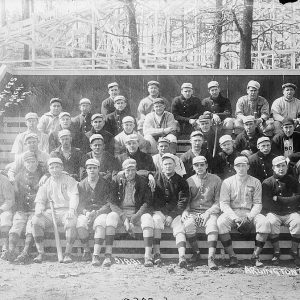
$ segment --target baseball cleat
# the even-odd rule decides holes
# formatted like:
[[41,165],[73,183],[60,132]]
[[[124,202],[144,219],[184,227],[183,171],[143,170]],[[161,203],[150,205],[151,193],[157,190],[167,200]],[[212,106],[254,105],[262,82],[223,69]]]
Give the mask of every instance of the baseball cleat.
[[112,263],[111,258],[110,256],[106,256],[102,264],[103,267],[110,267]]
[[259,267],[263,267],[264,264],[263,263],[260,259],[259,256],[254,255],[251,257],[251,261],[254,266]]
[[144,262],[144,266],[147,267],[153,267],[153,263],[151,258],[149,257],[145,257]]
[[200,251],[196,251],[198,252],[194,252],[189,260],[189,262],[194,263],[198,262],[198,260],[199,262],[201,258],[200,253]]
[[82,261],[85,261],[86,262],[91,260],[92,256],[90,251],[84,251],[82,257]]
[[229,267],[235,267],[239,264],[238,263],[237,257],[233,256],[231,256],[230,259],[229,263]]
[[41,253],[39,253],[33,260],[34,263],[42,263],[43,259],[44,259],[44,255]]
[[278,266],[280,263],[280,253],[274,253],[273,257],[271,261],[273,265]]
[[70,255],[71,254],[65,254],[63,261],[63,263],[67,264],[68,263],[72,263],[73,260],[72,259]]
[[185,256],[180,256],[179,259],[178,266],[181,268],[186,268],[187,266],[187,262]]
[[289,253],[292,257],[296,266],[300,266],[300,259],[298,255],[298,253],[293,252],[291,248],[289,252]]
[[20,264],[25,264],[29,262],[31,257],[30,256],[27,252],[22,252],[15,260],[14,262]]
[[92,258],[92,265],[95,266],[100,266],[101,265],[99,256],[97,255],[93,255]]
[[208,266],[210,270],[217,270],[218,268],[218,267],[215,262],[215,258],[213,257],[209,257],[208,260]]
[[161,265],[162,261],[161,258],[161,254],[160,253],[156,253],[155,252],[153,261],[155,265]]

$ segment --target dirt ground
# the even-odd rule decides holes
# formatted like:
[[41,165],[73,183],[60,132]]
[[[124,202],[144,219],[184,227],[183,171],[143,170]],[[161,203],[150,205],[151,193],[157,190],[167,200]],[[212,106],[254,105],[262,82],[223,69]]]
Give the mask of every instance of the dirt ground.
[[[291,268],[294,274],[287,275],[283,272],[277,272],[277,275],[264,272],[260,274],[245,274],[245,265],[250,267],[249,261],[241,261],[239,267],[234,269],[226,267],[226,261],[218,262],[220,268],[216,271],[209,271],[204,260],[198,265],[188,270],[179,268],[174,261],[167,261],[162,267],[146,268],[141,264],[130,265],[120,264],[113,264],[110,268],[94,267],[89,263],[77,261],[67,265],[57,263],[53,258],[41,264],[16,265],[0,261],[0,300],[12,299],[16,300],[31,299],[84,299],[119,300],[123,299],[134,300],[152,300],[193,299],[300,299],[300,277],[291,263],[282,263],[281,267]],[[264,268],[271,270],[273,266],[269,265]]]

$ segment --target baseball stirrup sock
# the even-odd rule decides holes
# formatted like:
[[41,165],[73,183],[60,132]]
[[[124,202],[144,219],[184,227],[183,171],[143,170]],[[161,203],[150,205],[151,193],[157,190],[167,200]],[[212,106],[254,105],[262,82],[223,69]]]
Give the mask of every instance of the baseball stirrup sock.
[[94,241],[94,243],[98,245],[102,245],[104,241],[104,239],[100,238],[95,238]]
[[16,246],[19,239],[19,235],[16,233],[10,233],[9,236],[9,250],[14,250]]
[[106,235],[105,240],[106,247],[108,245],[113,245],[114,237],[116,236],[112,235]]
[[229,240],[221,241],[221,242],[225,249],[226,248],[232,246],[232,240],[231,239]]
[[153,243],[155,245],[160,245],[160,241],[162,240],[158,238],[154,238]]
[[145,248],[146,247],[151,247],[152,249],[153,243],[153,237],[144,237]]
[[217,246],[217,241],[208,241],[207,244],[208,244],[208,248],[216,248]]
[[275,237],[270,239],[270,242],[273,244],[279,242],[279,236],[277,236]]
[[293,236],[292,235],[292,240],[291,238],[292,242],[299,243],[300,243],[300,238]]
[[32,234],[31,233],[27,233],[29,234],[26,234],[25,243],[24,247],[23,252],[28,252],[29,248],[32,246],[33,238]]
[[263,248],[265,244],[266,243],[261,241],[255,240],[255,246],[259,248]]

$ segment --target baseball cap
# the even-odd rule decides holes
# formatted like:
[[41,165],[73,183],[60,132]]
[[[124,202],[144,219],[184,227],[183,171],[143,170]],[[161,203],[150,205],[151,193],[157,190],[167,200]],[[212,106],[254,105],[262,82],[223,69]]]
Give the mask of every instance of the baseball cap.
[[79,103],[80,105],[83,104],[91,104],[91,101],[87,98],[82,98]]
[[260,85],[259,82],[252,80],[250,80],[247,85],[247,88],[252,87],[258,90],[260,89]]
[[255,122],[255,117],[253,116],[245,116],[243,119],[243,123],[246,124],[248,122]]
[[190,134],[190,138],[194,137],[195,136],[199,136],[203,137],[203,133],[200,131],[194,131]]
[[59,158],[55,158],[57,157],[53,158],[49,158],[47,162],[48,167],[49,166],[53,163],[58,163],[62,165],[63,165],[63,163],[61,159]]
[[90,165],[94,165],[100,167],[100,164],[98,160],[96,159],[89,159],[85,162],[85,166]]
[[286,83],[282,85],[282,89],[285,89],[287,87],[292,87],[295,91],[297,88],[297,86],[295,84],[291,83]]
[[275,157],[272,161],[272,165],[275,166],[281,163],[286,163],[286,158],[283,156],[279,156]]
[[33,133],[28,133],[25,137],[24,142],[26,142],[29,138],[33,138],[38,140],[39,139],[37,134]]
[[125,96],[120,95],[116,96],[113,100],[115,102],[119,100],[120,100],[126,101],[126,98],[124,97]]
[[131,135],[127,135],[125,138],[125,143],[129,142],[130,141],[138,141],[138,135],[136,134],[129,134]]
[[26,151],[23,155],[23,160],[26,161],[33,160],[37,160],[37,158],[34,152],[28,151]]
[[59,98],[51,98],[50,101],[50,105],[55,102],[57,102],[61,104],[62,104],[62,100]]
[[92,143],[93,141],[97,139],[102,139],[100,140],[104,141],[104,139],[102,135],[100,134],[94,134],[89,138],[89,142]]
[[199,116],[198,121],[201,122],[210,121],[211,119],[210,115],[206,114],[202,114],[204,115]]
[[153,104],[161,104],[165,105],[165,103],[164,99],[160,98],[156,98],[153,102]]
[[63,136],[71,136],[71,132],[67,129],[63,129],[62,131],[61,129],[58,133],[58,138],[61,138]]
[[97,114],[93,114],[91,118],[91,121],[95,120],[96,118],[100,118],[104,119],[105,118],[103,114],[95,113]]
[[71,113],[65,112],[61,112],[59,115],[59,119],[65,116],[71,117],[70,114]]
[[282,120],[282,125],[294,125],[294,122],[292,118],[287,117]]
[[168,138],[164,137],[160,137],[159,136],[158,143],[162,142],[166,142],[166,143],[170,144],[170,140]]
[[265,142],[270,142],[271,143],[270,139],[269,138],[264,136],[265,137],[260,137],[257,141],[257,146],[262,143]]
[[176,156],[171,153],[166,153],[162,156],[162,160],[164,160],[168,158],[172,159],[175,163],[175,159],[177,159],[174,157]]
[[122,123],[130,122],[133,123],[135,122],[134,118],[130,116],[126,116],[122,119]]
[[186,88],[188,88],[193,89],[193,85],[190,83],[184,83],[181,85],[181,89]]
[[147,86],[156,85],[158,88],[159,86],[160,85],[158,81],[151,80],[153,81],[149,81],[147,84]]
[[206,163],[207,161],[207,159],[203,156],[197,156],[193,158],[192,164],[201,163]]
[[233,141],[232,137],[229,135],[224,135],[220,137],[219,140],[219,144],[221,145],[226,142],[229,141]]
[[32,119],[38,119],[38,117],[37,113],[30,112],[25,115],[25,120]]
[[219,87],[219,83],[216,81],[210,81],[208,84],[208,89],[209,89],[213,87]]
[[118,87],[119,86],[117,82],[113,82],[108,84],[108,89],[113,88],[111,87],[117,86]]
[[125,160],[122,164],[122,169],[127,169],[129,167],[136,167],[137,163],[136,164],[136,160],[129,158]]
[[236,157],[234,161],[234,165],[243,164],[249,164],[249,161],[247,157],[243,156],[239,156],[237,157]]

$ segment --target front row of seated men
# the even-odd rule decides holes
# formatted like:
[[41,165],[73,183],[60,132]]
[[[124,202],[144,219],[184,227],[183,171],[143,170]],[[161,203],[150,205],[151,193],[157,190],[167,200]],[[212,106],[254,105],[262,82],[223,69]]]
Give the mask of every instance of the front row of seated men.
[[[47,160],[48,174],[44,184],[39,187],[39,181],[44,173],[40,168],[36,154],[28,151],[23,155],[24,169],[15,176],[15,191],[7,178],[1,175],[0,186],[0,227],[2,236],[5,240],[1,259],[23,263],[29,261],[31,245],[34,239],[38,254],[33,260],[38,263],[44,261],[44,240],[45,230],[52,226],[50,202],[54,204],[58,224],[63,225],[66,235],[66,248],[64,258],[65,264],[72,261],[72,248],[77,236],[80,240],[84,249],[83,260],[91,259],[94,266],[100,265],[100,252],[105,242],[105,258],[102,266],[110,266],[112,262],[112,250],[115,234],[118,228],[122,227],[133,237],[137,227],[142,229],[145,246],[145,266],[150,267],[161,263],[160,246],[162,230],[166,227],[172,228],[178,250],[180,267],[186,267],[186,241],[190,244],[193,254],[190,262],[197,262],[200,257],[196,234],[198,228],[206,230],[208,245],[208,265],[211,270],[217,269],[215,255],[218,237],[230,258],[230,266],[237,266],[237,259],[233,249],[230,233],[231,229],[239,226],[246,218],[256,232],[255,247],[252,258],[253,262],[257,267],[262,265],[259,256],[269,235],[274,248],[273,262],[277,264],[280,255],[279,240],[280,226],[283,224],[289,227],[292,238],[290,253],[296,265],[300,264],[298,253],[298,247],[300,240],[300,217],[299,213],[300,185],[294,177],[288,174],[288,166],[285,156],[276,156],[272,161],[273,175],[262,182],[248,174],[249,160],[244,156],[238,156],[234,159],[233,166],[236,174],[228,177],[222,183],[219,177],[208,172],[208,160],[203,156],[199,155],[192,157],[192,167],[195,173],[186,180],[175,172],[177,158],[171,153],[162,154],[162,170],[156,173],[143,170],[143,163],[137,155],[138,148],[133,142],[126,157],[122,159],[122,170],[115,174],[112,181],[105,179],[99,172],[100,164],[98,160],[93,158],[87,159],[85,163],[87,177],[79,182],[64,172],[62,159],[54,157]],[[17,256],[16,246],[21,234],[25,230],[26,237],[23,251]],[[94,230],[94,253],[90,254],[89,241],[89,232]]]

